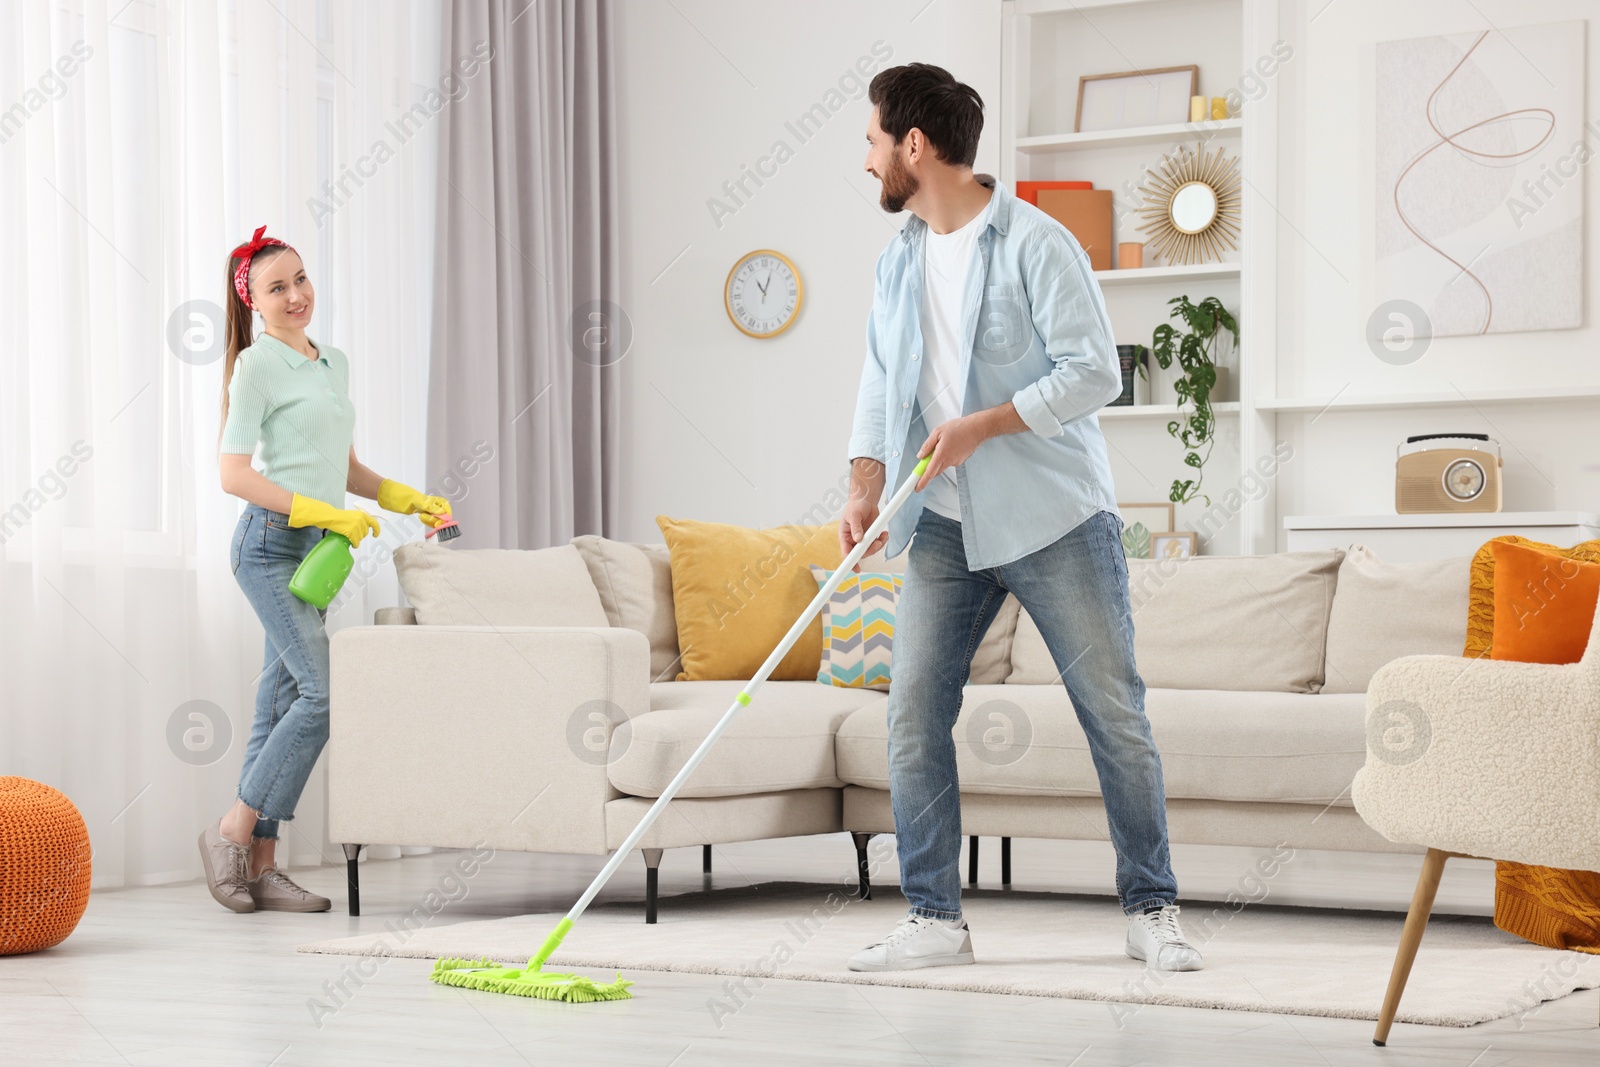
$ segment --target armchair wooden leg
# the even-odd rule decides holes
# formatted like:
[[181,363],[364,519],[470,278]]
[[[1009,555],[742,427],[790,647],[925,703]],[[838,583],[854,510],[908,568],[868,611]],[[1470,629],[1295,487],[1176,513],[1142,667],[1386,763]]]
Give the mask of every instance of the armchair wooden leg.
[[1385,1046],[1403,991],[1429,918],[1446,860],[1453,854],[1437,849],[1429,849],[1424,859],[1400,941],[1373,1040],[1374,1045]]
[[1011,883],[1011,845],[1012,839],[1008,837],[1001,837],[1001,884],[1008,887]]
[[712,846],[706,843],[703,847],[702,859],[703,867],[703,874],[712,874]]
[[974,885],[978,883],[979,855],[979,838],[976,834],[969,837],[969,869],[968,882]]

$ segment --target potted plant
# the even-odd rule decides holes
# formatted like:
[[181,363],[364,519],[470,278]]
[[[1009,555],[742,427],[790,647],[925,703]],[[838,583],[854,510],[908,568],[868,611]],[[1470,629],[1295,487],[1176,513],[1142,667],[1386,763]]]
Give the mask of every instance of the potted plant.
[[[1214,443],[1215,418],[1211,403],[1211,392],[1218,380],[1214,357],[1222,331],[1227,330],[1236,346],[1238,338],[1238,322],[1214,295],[1195,304],[1185,295],[1168,300],[1174,307],[1169,317],[1181,321],[1186,328],[1181,331],[1168,322],[1158,325],[1153,334],[1152,351],[1161,368],[1169,369],[1175,360],[1183,374],[1174,382],[1181,419],[1167,423],[1168,432],[1182,443],[1187,451],[1183,462],[1196,470],[1196,478],[1174,480],[1169,496],[1173,503],[1186,503],[1199,495],[1209,507],[1210,497],[1200,492],[1204,466]],[[1192,405],[1193,411],[1184,415],[1185,405]]]

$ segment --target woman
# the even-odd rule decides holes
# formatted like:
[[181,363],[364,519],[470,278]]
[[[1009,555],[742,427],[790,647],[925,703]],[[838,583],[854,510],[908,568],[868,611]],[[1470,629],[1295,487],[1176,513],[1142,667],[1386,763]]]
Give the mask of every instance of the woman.
[[[365,510],[343,507],[346,492],[376,500],[381,509],[418,516],[432,527],[449,511],[448,501],[381,477],[358,461],[352,445],[354,412],[348,396],[348,364],[340,349],[310,341],[306,331],[314,305],[314,293],[299,255],[283,241],[264,236],[265,226],[231,253],[228,265],[227,324],[219,463],[222,489],[247,501],[233,536],[230,565],[266,632],[265,669],[259,681],[254,719],[234,806],[200,836],[200,849],[212,897],[231,910],[324,911],[332,902],[297,885],[275,866],[274,853],[280,821],[288,820],[329,734],[329,642],[324,626],[325,612],[289,593],[289,581],[302,560],[328,530],[345,535],[354,546],[381,527]],[[253,340],[253,311],[261,314],[265,334]],[[259,443],[264,464],[259,472],[250,463]]]

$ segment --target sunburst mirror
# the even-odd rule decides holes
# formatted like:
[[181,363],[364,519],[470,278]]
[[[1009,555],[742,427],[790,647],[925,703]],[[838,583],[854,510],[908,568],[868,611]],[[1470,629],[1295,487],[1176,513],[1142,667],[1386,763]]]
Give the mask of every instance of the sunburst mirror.
[[1181,146],[1176,157],[1164,156],[1159,173],[1151,171],[1139,191],[1142,198],[1138,228],[1147,234],[1153,252],[1171,264],[1184,265],[1220,259],[1224,252],[1236,248],[1240,230],[1240,178],[1237,157],[1225,158],[1221,147],[1210,153],[1198,144],[1193,152]]

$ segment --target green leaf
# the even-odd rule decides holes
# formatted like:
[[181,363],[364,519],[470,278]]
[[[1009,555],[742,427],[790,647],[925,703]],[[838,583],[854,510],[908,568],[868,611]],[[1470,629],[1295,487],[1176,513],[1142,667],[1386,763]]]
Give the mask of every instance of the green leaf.
[[1136,522],[1122,530],[1122,541],[1126,555],[1131,558],[1150,558],[1150,532],[1142,523]]

